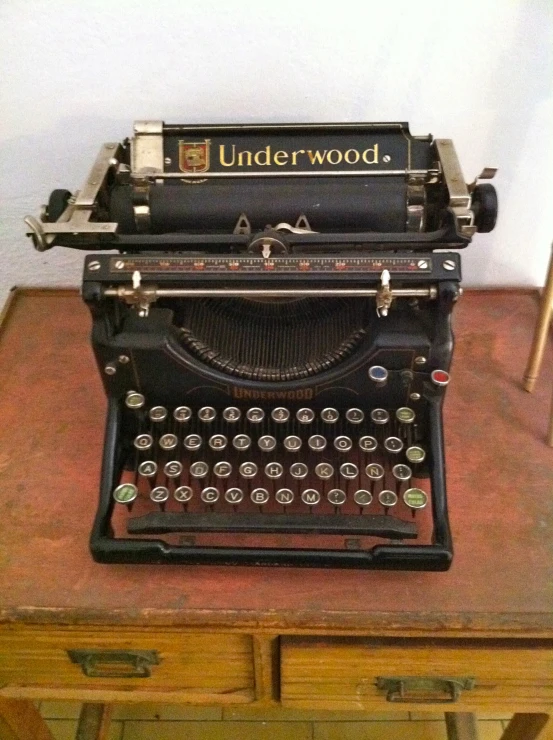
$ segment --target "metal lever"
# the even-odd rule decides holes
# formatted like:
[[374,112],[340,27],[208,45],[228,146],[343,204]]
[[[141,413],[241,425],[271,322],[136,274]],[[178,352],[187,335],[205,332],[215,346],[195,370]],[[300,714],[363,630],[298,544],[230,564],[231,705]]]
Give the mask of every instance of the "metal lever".
[[386,269],[381,272],[381,284],[377,292],[376,299],[376,312],[379,317],[386,317],[394,297],[393,292],[390,286],[390,272]]

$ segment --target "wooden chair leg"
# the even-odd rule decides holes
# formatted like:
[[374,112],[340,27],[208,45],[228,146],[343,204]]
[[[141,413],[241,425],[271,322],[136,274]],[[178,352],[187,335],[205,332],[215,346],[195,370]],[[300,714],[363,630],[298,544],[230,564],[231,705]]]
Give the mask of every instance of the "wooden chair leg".
[[553,740],[553,715],[543,714],[515,714],[509,723],[502,736],[501,740]]
[[35,705],[31,701],[15,699],[0,699],[0,737],[4,740],[55,740]]
[[531,347],[530,354],[524,375],[523,384],[526,391],[532,392],[538,377],[549,332],[549,327],[553,309],[553,250],[552,250],[545,287],[542,295],[540,311],[539,317],[536,325]]
[[446,728],[448,740],[478,740],[478,732],[476,715],[469,713],[448,713],[445,713]]
[[107,740],[111,718],[112,708],[112,704],[90,703],[84,703],[81,709],[76,736],[76,740]]

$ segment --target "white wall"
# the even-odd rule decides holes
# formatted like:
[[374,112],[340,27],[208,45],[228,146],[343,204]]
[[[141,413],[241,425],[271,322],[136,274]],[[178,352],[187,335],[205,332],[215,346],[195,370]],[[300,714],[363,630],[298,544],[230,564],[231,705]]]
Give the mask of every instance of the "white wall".
[[0,219],[0,302],[11,285],[79,284],[83,254],[60,248],[38,255],[24,235],[23,215],[36,213],[53,187],[79,188],[101,142],[130,136],[133,119],[160,118],[170,122],[235,122],[408,120],[414,133],[454,139],[467,181],[485,165],[498,166],[497,184],[501,209],[499,225],[491,235],[480,235],[464,254],[465,285],[543,285],[553,226],[553,3],[549,0],[465,0],[462,4],[441,0],[334,0],[281,0],[275,4],[257,0],[3,0],[0,4]]

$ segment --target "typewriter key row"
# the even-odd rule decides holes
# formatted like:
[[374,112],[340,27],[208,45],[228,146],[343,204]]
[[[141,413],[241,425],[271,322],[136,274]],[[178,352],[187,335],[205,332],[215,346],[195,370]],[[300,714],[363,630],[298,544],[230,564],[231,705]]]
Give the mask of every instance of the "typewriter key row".
[[[269,416],[275,423],[284,424],[290,421],[292,415],[290,410],[284,407],[278,407],[271,410]],[[301,424],[310,424],[316,421],[317,415],[312,408],[300,408],[295,413],[295,419]],[[377,408],[370,411],[369,418],[374,424],[381,425],[387,424],[390,420],[390,413],[384,409]],[[260,424],[266,417],[266,412],[262,409],[255,406],[246,410],[245,417],[251,424]],[[415,412],[406,406],[396,409],[395,418],[402,424],[412,424],[415,419]],[[325,424],[335,424],[340,418],[340,413],[337,409],[330,407],[321,410],[318,416]],[[154,406],[149,409],[148,414],[149,419],[154,422],[163,422],[168,418],[169,412],[164,406]],[[201,422],[212,423],[217,417],[217,412],[215,408],[206,405],[197,411],[197,417]],[[181,406],[174,409],[173,418],[180,423],[188,422],[194,417],[191,407]],[[348,408],[344,414],[345,419],[352,424],[361,424],[365,419],[365,412],[357,408]],[[226,407],[221,414],[223,420],[230,423],[237,423],[242,417],[242,411],[236,407]],[[129,409],[141,409],[144,405],[144,397],[140,393],[130,392],[126,398],[126,404]]]
[[[244,501],[246,494],[241,488],[234,487],[222,492],[215,487],[209,486],[200,491],[200,500],[207,505],[217,503],[221,498],[228,503],[236,505]],[[403,501],[411,510],[422,509],[427,505],[428,496],[421,488],[409,488],[403,494]],[[138,497],[138,487],[130,483],[123,483],[114,490],[113,497],[117,503],[129,505]],[[319,505],[324,497],[316,488],[305,488],[300,495],[301,502],[310,507]],[[260,507],[270,503],[271,495],[268,490],[262,487],[253,488],[249,495],[250,501]],[[399,501],[398,494],[393,491],[384,489],[377,496],[378,502],[386,509],[394,507]],[[282,488],[275,491],[274,500],[283,506],[288,506],[293,503],[296,497],[292,489]],[[344,506],[348,497],[344,490],[336,488],[329,491],[326,495],[328,502],[336,507]],[[159,485],[151,490],[149,496],[153,502],[163,504],[170,499],[169,487]],[[192,500],[194,493],[190,486],[180,486],[173,491],[174,500],[185,504]],[[361,507],[369,506],[373,501],[373,493],[364,489],[357,489],[353,495],[353,500]]]
[[[307,440],[307,447],[314,452],[323,452],[329,444],[329,440],[323,435],[316,434],[310,436]],[[383,444],[384,450],[393,455],[401,453],[404,448],[404,443],[399,437],[389,436],[384,439]],[[339,435],[331,441],[333,448],[339,452],[349,452],[354,446],[354,440],[346,435]],[[357,440],[358,448],[364,452],[371,453],[378,449],[378,441],[372,435],[364,435]],[[158,444],[161,449],[169,451],[175,449],[179,444],[179,437],[172,433],[166,433],[159,437]],[[260,451],[267,452],[275,451],[277,444],[277,439],[272,435],[262,435],[257,439],[256,444]],[[182,441],[183,447],[189,451],[196,451],[202,448],[204,441],[199,434],[188,434]],[[213,434],[207,441],[208,446],[215,451],[224,450],[229,445],[229,438],[222,434]],[[252,438],[245,434],[237,434],[230,441],[235,450],[242,451],[250,449],[253,443]],[[423,462],[426,456],[424,449],[417,445],[412,445],[406,449],[407,460],[414,464]],[[139,450],[150,450],[154,445],[154,437],[148,433],[136,435],[134,446]],[[290,452],[297,452],[303,447],[303,440],[296,435],[289,435],[282,442],[284,448]]]
[[[338,472],[341,477],[347,480],[354,480],[360,475],[360,467],[352,462],[343,462],[336,471],[334,466],[327,462],[321,462],[314,466],[313,473],[319,480],[329,480]],[[165,463],[162,467],[152,460],[147,460],[140,463],[137,470],[139,475],[146,478],[153,478],[161,471],[169,478],[177,478],[181,476],[184,470],[183,465],[180,461],[172,460]],[[271,480],[277,480],[288,472],[293,479],[304,480],[309,474],[309,467],[304,463],[298,462],[291,464],[287,472],[281,462],[270,462],[262,468],[264,475]],[[208,476],[211,470],[209,463],[202,461],[196,461],[191,463],[188,469],[190,476],[196,479],[201,479]],[[240,476],[245,479],[253,479],[260,471],[260,467],[254,462],[247,461],[240,464],[237,469]],[[233,471],[233,465],[227,461],[217,461],[211,469],[215,477],[224,479],[230,477]],[[385,470],[383,466],[377,463],[372,463],[365,466],[364,471],[368,479],[372,481],[378,481],[383,479],[385,475]],[[397,464],[392,467],[392,474],[395,480],[401,482],[409,481],[412,476],[412,469],[406,464]]]

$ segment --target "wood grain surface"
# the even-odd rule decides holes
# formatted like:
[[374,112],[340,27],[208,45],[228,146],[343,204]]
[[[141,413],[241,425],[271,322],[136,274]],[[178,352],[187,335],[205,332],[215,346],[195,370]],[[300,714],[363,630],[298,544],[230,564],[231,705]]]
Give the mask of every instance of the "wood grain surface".
[[537,311],[536,294],[522,291],[466,292],[455,311],[454,322],[457,344],[445,406],[448,494],[455,546],[454,566],[448,573],[425,573],[138,565],[96,565],[88,553],[88,537],[96,506],[104,421],[105,401],[89,342],[90,322],[87,310],[75,292],[30,290],[17,293],[0,333],[0,480],[0,621],[26,623],[214,626],[282,632],[318,631],[405,634],[551,635],[553,619],[553,455],[544,442],[553,373],[553,353],[548,346],[541,378],[532,396],[523,391],[521,382]]

